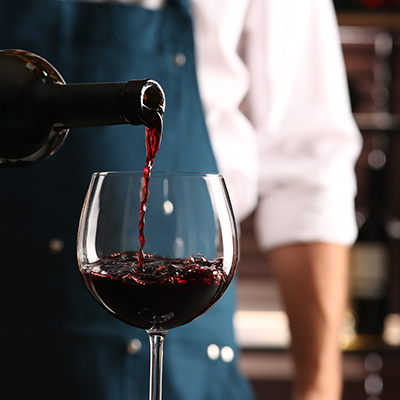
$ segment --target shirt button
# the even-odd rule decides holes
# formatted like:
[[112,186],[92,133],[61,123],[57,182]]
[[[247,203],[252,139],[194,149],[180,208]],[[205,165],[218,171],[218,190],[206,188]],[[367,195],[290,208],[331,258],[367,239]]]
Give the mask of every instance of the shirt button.
[[220,350],[218,346],[214,344],[212,344],[208,346],[207,350],[207,354],[210,360],[216,360],[219,358],[220,354]]
[[54,254],[60,254],[63,250],[65,246],[64,242],[60,239],[56,238],[54,238],[50,240],[48,245],[49,247],[50,252]]
[[181,53],[182,52],[178,52],[173,55],[173,62],[176,66],[181,67],[183,67],[186,63],[186,58],[185,54]]
[[234,357],[234,352],[232,348],[228,346],[226,346],[221,349],[221,358],[224,362],[229,363],[233,361]]
[[142,346],[142,344],[140,340],[135,338],[128,342],[126,349],[129,354],[133,355],[137,353],[141,350]]

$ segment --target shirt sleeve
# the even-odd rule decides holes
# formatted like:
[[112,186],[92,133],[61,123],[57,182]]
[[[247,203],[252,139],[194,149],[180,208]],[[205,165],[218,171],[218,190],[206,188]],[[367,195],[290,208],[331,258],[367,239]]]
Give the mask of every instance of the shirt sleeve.
[[259,203],[256,215],[256,230],[260,245],[265,249],[292,243],[314,241],[350,244],[355,240],[357,232],[354,211],[354,199],[356,192],[355,163],[361,149],[361,136],[352,116],[348,94],[344,64],[334,10],[330,0],[251,0],[245,28],[244,41],[244,58],[252,79],[247,100],[247,113],[258,134],[259,164]]
[[243,220],[253,211],[257,203],[258,195],[258,184],[257,139],[255,129],[239,108],[248,90],[251,77],[246,66],[238,53],[238,47],[248,9],[249,0],[191,0],[196,48],[196,69],[199,85],[199,90],[203,105],[211,143],[219,170],[224,176],[227,183],[237,220]]

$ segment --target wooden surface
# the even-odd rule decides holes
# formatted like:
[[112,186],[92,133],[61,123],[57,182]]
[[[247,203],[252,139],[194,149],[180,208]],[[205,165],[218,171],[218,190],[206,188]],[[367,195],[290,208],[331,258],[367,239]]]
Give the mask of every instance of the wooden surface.
[[389,29],[394,30],[400,30],[400,11],[394,12],[374,12],[376,13],[368,12],[337,12],[337,19],[340,26],[349,26],[372,27],[376,27]]

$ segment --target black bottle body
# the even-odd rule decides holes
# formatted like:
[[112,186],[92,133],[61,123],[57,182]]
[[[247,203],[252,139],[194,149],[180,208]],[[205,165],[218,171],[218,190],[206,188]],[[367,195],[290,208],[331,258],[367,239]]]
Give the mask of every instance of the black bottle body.
[[158,83],[149,79],[121,83],[66,84],[59,72],[49,63],[37,55],[20,50],[2,50],[0,54],[0,167],[24,166],[51,156],[62,144],[66,138],[70,128],[103,126],[120,124],[147,125],[148,118],[153,114],[162,117],[165,105],[165,98],[162,89]]
[[[360,335],[372,335],[380,337],[383,333],[385,319],[387,312],[387,294],[390,257],[387,230],[388,213],[386,201],[387,193],[387,180],[386,153],[382,150],[386,147],[382,145],[371,150],[368,155],[369,179],[368,186],[369,186],[365,219],[361,225],[358,238],[352,253],[352,287],[353,307],[356,317],[355,331]],[[380,138],[379,143],[384,140]]]

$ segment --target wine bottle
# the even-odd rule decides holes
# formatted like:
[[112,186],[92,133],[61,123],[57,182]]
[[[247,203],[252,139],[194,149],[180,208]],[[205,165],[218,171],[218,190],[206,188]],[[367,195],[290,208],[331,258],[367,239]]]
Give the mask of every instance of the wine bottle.
[[383,332],[386,313],[387,287],[388,283],[389,253],[388,239],[386,229],[387,214],[385,205],[386,179],[386,154],[381,148],[375,148],[368,154],[369,178],[369,197],[365,221],[361,224],[357,241],[352,251],[352,286],[351,290],[353,310],[356,316],[355,325],[357,334],[380,337]]
[[148,121],[155,117],[162,118],[165,108],[165,97],[161,86],[152,79],[134,80],[123,83],[99,83],[67,84],[57,70],[42,57],[23,50],[1,50],[0,55],[0,167],[14,167],[25,166],[31,163],[51,156],[62,144],[71,128],[78,128],[127,124],[148,126]]

